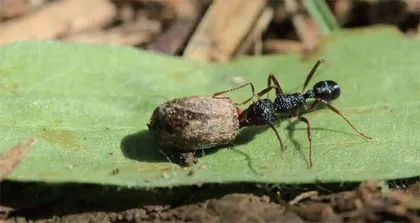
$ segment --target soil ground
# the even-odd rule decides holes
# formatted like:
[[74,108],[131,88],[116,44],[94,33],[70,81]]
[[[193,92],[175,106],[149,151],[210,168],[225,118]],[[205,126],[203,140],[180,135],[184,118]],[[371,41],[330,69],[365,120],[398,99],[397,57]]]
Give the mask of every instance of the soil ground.
[[306,222],[310,221],[323,222],[420,222],[420,183],[418,178],[407,180],[390,182],[386,185],[380,181],[365,182],[358,185],[354,184],[284,185],[258,185],[254,184],[208,185],[189,187],[178,187],[170,189],[156,189],[152,190],[128,189],[95,185],[67,184],[54,185],[37,183],[4,182],[2,187],[3,205],[16,208],[16,211],[8,212],[4,209],[2,214],[11,222],[27,222],[31,221],[40,222]]

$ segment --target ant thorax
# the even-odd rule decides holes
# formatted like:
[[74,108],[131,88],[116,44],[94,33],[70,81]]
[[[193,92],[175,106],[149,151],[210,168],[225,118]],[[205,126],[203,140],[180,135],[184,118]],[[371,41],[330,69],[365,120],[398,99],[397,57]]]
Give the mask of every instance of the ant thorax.
[[277,113],[282,114],[294,114],[302,108],[305,104],[305,98],[303,94],[299,93],[295,93],[291,94],[277,94],[274,103],[275,108]]
[[249,126],[265,125],[274,123],[275,122],[277,118],[274,105],[269,99],[260,99],[253,103],[239,115],[239,119],[240,127]]

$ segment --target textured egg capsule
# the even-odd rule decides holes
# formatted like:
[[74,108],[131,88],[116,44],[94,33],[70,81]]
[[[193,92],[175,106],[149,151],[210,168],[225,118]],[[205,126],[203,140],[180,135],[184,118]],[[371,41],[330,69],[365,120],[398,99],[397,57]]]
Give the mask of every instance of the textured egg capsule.
[[238,111],[237,106],[228,99],[219,99],[208,96],[193,96],[170,100],[162,104],[155,109],[150,120],[149,130],[155,133],[159,144],[167,146],[180,151],[191,151],[209,148],[230,143],[237,136],[239,128]]

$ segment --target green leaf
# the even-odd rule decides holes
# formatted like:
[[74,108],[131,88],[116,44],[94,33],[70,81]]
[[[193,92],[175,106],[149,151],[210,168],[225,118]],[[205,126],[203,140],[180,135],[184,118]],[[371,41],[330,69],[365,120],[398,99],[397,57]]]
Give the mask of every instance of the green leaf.
[[326,4],[325,0],[310,1],[305,0],[303,2],[306,9],[311,16],[316,22],[322,33],[325,36],[329,35],[332,31],[337,30],[340,28],[340,27],[335,18],[333,14],[329,8],[327,2]]
[[[154,54],[126,47],[106,46],[37,41],[17,43],[0,48],[0,132],[2,139],[1,152],[27,137],[34,137],[39,140],[27,158],[8,179],[17,181],[80,182],[142,187],[168,186],[198,184],[210,182],[244,182],[309,183],[317,180],[328,182],[359,181],[369,179],[393,179],[420,175],[420,149],[419,145],[420,95],[419,39],[407,39],[392,29],[386,28],[343,31],[334,34],[326,40],[318,56],[310,61],[302,62],[298,54],[246,58],[227,64],[215,64],[199,63]],[[178,97],[196,95],[207,95],[232,87],[232,77],[239,76],[254,83],[258,90],[264,88],[269,73],[274,72],[285,92],[299,91],[308,72],[318,57],[325,58],[329,66],[322,66],[309,85],[328,79],[337,81],[343,90],[340,98],[333,102],[359,130],[375,138],[370,141],[359,136],[337,115],[327,109],[322,109],[305,115],[312,125],[313,155],[314,167],[307,169],[308,144],[305,125],[300,123],[290,128],[291,121],[282,121],[277,128],[288,150],[281,159],[279,144],[272,130],[265,128],[244,128],[233,146],[213,151],[206,150],[195,167],[183,168],[169,162],[157,149],[156,143],[147,130],[147,124],[154,108],[165,101]],[[231,94],[233,100],[238,102],[250,96],[250,89],[244,89]],[[120,170],[118,174],[110,174],[116,169]]]

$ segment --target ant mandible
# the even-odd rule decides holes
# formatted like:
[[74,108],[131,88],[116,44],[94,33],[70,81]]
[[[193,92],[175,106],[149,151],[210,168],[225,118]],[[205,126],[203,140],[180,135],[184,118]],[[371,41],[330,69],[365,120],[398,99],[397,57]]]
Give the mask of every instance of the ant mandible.
[[[268,125],[275,133],[280,143],[282,155],[284,151],[284,147],[278,132],[274,126],[274,122],[283,117],[297,117],[299,121],[304,122],[307,127],[307,136],[309,143],[309,168],[312,168],[312,146],[311,127],[309,121],[300,114],[303,112],[309,112],[314,110],[318,104],[323,104],[335,113],[343,118],[351,127],[351,128],[361,136],[368,139],[372,139],[372,138],[362,133],[336,108],[328,103],[331,101],[337,99],[340,95],[340,87],[335,81],[329,80],[317,82],[313,87],[305,92],[305,89],[321,63],[325,63],[323,59],[317,61],[307,76],[302,89],[301,92],[289,94],[284,94],[276,78],[272,73],[268,77],[268,87],[257,93],[255,93],[255,89],[252,83],[249,82],[240,86],[213,94],[213,97],[218,98],[226,98],[218,96],[225,93],[237,90],[246,86],[251,85],[252,97],[236,105],[242,105],[247,103],[252,100],[254,101],[246,110],[239,110],[239,120],[240,128],[244,127],[253,126]],[[270,99],[259,99],[273,89],[275,89],[276,97],[273,103]],[[306,104],[306,99],[315,99],[309,109]]]

